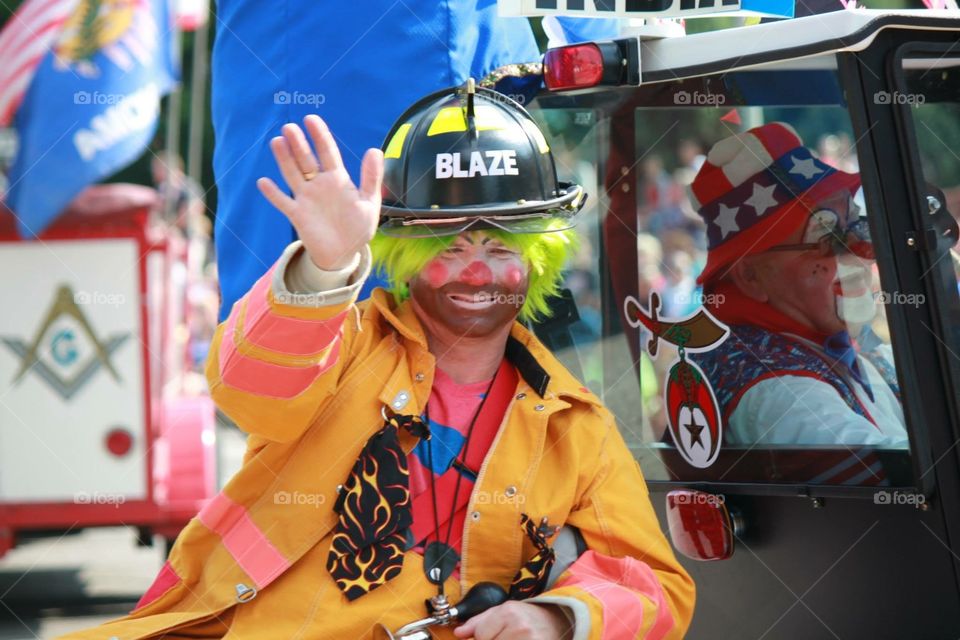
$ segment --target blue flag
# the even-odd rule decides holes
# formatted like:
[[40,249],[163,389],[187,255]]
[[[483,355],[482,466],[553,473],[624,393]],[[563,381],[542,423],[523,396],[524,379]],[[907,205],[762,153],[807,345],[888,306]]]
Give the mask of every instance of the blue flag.
[[41,233],[83,188],[99,181],[134,161],[152,140],[158,122],[160,97],[168,92],[177,80],[172,43],[174,36],[167,0],[139,0],[125,3],[80,2],[64,24],[63,31],[39,66],[14,121],[19,137],[18,151],[10,171],[6,205],[17,215],[20,234],[29,238]]

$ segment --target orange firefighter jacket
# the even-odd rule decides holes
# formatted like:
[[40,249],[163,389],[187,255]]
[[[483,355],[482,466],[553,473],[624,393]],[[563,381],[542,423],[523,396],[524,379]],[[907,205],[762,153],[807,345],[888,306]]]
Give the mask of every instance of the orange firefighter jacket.
[[[68,638],[146,638],[173,630],[229,622],[227,638],[370,638],[376,622],[394,629],[426,615],[424,600],[437,592],[424,576],[420,555],[408,550],[398,577],[350,603],[344,598],[325,567],[336,516],[336,495],[368,438],[383,427],[385,411],[419,415],[428,399],[436,363],[409,303],[397,306],[387,292],[377,289],[370,300],[354,305],[355,286],[319,306],[302,306],[286,291],[282,269],[299,248],[292,245],[280,260],[237,304],[215,335],[206,371],[215,403],[249,435],[243,466],[224,488],[184,529],[154,584],[129,616]],[[692,619],[694,584],[675,558],[661,530],[639,468],[620,435],[611,414],[520,324],[514,325],[508,355],[519,373],[517,386],[498,433],[481,468],[467,510],[459,578],[450,578],[445,591],[454,603],[472,583],[491,580],[505,587],[536,550],[520,527],[521,513],[578,528],[589,550],[535,601],[562,604],[576,619],[576,639],[681,638]],[[417,442],[404,433],[400,442],[408,453]],[[453,638],[449,629],[440,629],[437,637]]]

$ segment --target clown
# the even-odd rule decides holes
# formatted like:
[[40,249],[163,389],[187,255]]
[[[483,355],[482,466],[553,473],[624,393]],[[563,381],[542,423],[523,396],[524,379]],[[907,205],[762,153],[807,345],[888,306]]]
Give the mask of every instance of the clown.
[[[161,573],[130,616],[74,638],[380,637],[417,619],[442,614],[475,584],[489,581],[508,600],[455,624],[430,628],[434,638],[521,639],[681,638],[691,619],[694,590],[660,530],[640,471],[607,410],[520,323],[549,313],[548,298],[557,291],[563,262],[575,244],[571,228],[585,196],[580,186],[558,182],[549,146],[528,114],[510,99],[469,86],[428,96],[403,114],[380,149],[365,153],[359,187],[349,180],[330,129],[315,115],[305,119],[305,131],[290,123],[270,145],[291,195],[267,178],[257,183],[264,196],[290,219],[300,238],[235,306],[213,341],[207,372],[214,399],[250,435],[244,467],[182,533]],[[358,305],[354,298],[373,267],[382,268],[392,286]],[[563,540],[571,542],[569,560],[557,559]]]
[[690,187],[707,226],[709,249],[707,263],[699,280],[712,304],[708,309],[731,328],[731,336],[722,346],[698,359],[716,391],[728,444],[870,445],[894,447],[906,446],[907,438],[891,351],[869,328],[877,309],[873,285],[873,249],[859,192],[859,176],[834,169],[814,156],[788,124],[771,123],[722,140],[714,146]]

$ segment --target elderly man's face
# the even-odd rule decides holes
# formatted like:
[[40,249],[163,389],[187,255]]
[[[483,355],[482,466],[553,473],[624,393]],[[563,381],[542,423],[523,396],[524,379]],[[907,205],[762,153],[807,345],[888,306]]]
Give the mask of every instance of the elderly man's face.
[[462,233],[450,247],[431,260],[410,284],[411,299],[415,310],[428,332],[442,331],[465,337],[481,337],[489,335],[514,321],[522,306],[527,289],[529,270],[519,251],[507,246],[482,230]]
[[[748,288],[748,293],[819,332],[831,334],[847,328],[847,322],[870,321],[875,308],[872,292],[872,261],[860,258],[848,252],[824,256],[816,248],[765,252],[745,259],[755,280]],[[860,214],[846,192],[822,200],[805,227],[800,229],[784,241],[783,245],[814,244],[838,223],[843,229]]]

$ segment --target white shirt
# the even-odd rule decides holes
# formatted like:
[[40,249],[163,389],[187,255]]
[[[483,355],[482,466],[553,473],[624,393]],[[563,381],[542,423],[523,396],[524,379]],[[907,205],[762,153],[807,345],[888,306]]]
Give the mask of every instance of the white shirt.
[[[765,379],[750,387],[744,394],[729,419],[725,433],[726,443],[732,445],[869,445],[887,448],[907,448],[908,440],[902,408],[896,397],[877,369],[866,359],[858,356],[860,371],[867,376],[874,396],[874,401],[843,365],[839,365],[837,372],[848,382],[862,404],[873,418],[875,424],[853,411],[832,385],[815,378],[789,374]],[[783,334],[823,354],[819,345],[790,334]],[[892,362],[890,349],[884,345],[882,353]]]

